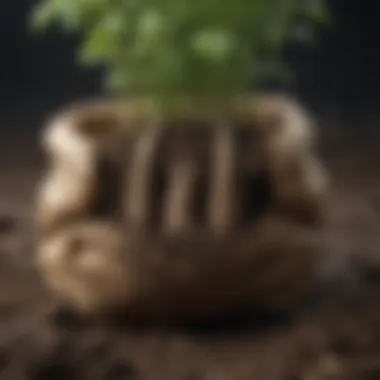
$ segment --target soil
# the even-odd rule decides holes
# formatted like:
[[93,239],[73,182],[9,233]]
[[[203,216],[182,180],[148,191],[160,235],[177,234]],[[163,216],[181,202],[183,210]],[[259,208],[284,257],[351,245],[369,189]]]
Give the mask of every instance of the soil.
[[106,380],[132,379],[177,380],[350,380],[380,380],[380,177],[377,170],[380,158],[377,148],[380,135],[365,127],[344,133],[339,129],[326,125],[322,132],[322,155],[331,173],[333,188],[329,219],[329,247],[332,259],[328,268],[331,280],[319,294],[296,310],[287,313],[257,318],[247,321],[237,320],[192,327],[156,326],[119,326],[107,327],[78,319],[53,301],[39,283],[32,264],[33,246],[33,193],[43,162],[38,146],[35,130],[20,133],[15,130],[11,137],[1,132],[0,145],[0,378],[10,380],[22,379],[45,380],[51,379]]

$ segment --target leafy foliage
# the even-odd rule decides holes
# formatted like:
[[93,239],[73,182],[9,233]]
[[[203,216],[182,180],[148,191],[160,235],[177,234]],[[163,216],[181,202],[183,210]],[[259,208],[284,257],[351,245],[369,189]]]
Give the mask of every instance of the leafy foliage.
[[316,22],[324,21],[326,17],[323,0],[42,0],[33,12],[32,22],[35,27],[42,29],[54,24],[62,26],[66,31],[83,33],[83,41],[80,52],[80,58],[85,64],[105,66],[108,70],[108,83],[112,89],[121,93],[148,96],[156,100],[167,101],[182,97],[201,104],[218,105],[220,101],[242,91],[253,79],[268,75],[279,70],[278,64],[282,46],[290,38],[303,37],[310,34]]

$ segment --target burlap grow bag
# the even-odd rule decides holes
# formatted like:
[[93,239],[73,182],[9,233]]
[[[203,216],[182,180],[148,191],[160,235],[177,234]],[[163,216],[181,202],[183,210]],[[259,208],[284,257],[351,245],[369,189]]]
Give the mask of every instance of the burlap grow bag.
[[326,178],[320,163],[314,156],[314,130],[309,119],[294,101],[280,96],[270,96],[240,102],[227,110],[222,121],[216,122],[190,115],[157,121],[138,103],[95,102],[76,106],[54,117],[43,132],[43,145],[46,155],[47,167],[38,190],[38,211],[39,241],[36,258],[43,279],[50,290],[66,303],[87,314],[102,314],[119,310],[142,317],[198,317],[245,308],[279,308],[297,301],[314,286],[322,253],[318,233],[323,226],[323,209],[326,186]]

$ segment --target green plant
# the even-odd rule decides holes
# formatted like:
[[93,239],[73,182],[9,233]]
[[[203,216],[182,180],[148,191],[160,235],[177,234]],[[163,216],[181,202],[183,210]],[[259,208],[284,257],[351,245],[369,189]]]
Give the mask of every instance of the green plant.
[[325,8],[322,0],[42,0],[34,10],[32,19],[35,27],[44,28],[52,24],[60,24],[66,31],[82,33],[83,37],[79,58],[86,64],[105,66],[109,88],[122,95],[129,94],[146,96],[165,105],[175,105],[175,99],[184,99],[203,107],[218,107],[225,100],[244,91],[253,80],[279,72],[281,51],[287,39],[309,34],[315,24],[325,20]]

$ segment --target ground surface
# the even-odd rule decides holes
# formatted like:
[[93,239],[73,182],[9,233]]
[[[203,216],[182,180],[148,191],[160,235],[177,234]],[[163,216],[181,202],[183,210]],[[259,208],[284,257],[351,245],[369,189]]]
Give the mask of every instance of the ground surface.
[[367,380],[380,379],[380,280],[380,173],[376,166],[380,164],[380,135],[363,128],[344,136],[326,125],[323,141],[323,156],[332,173],[334,190],[329,229],[331,254],[344,252],[352,258],[353,267],[347,269],[338,259],[330,268],[341,276],[339,282],[329,287],[318,303],[287,319],[277,318],[262,324],[238,328],[230,325],[205,329],[189,330],[174,328],[120,328],[108,329],[76,320],[55,305],[41,288],[30,264],[33,208],[32,201],[33,187],[40,172],[41,158],[38,153],[35,133],[26,133],[20,143],[17,131],[12,137],[1,134],[0,142],[0,378],[9,380],[24,379],[76,379],[211,380],[320,380],[324,379]]

